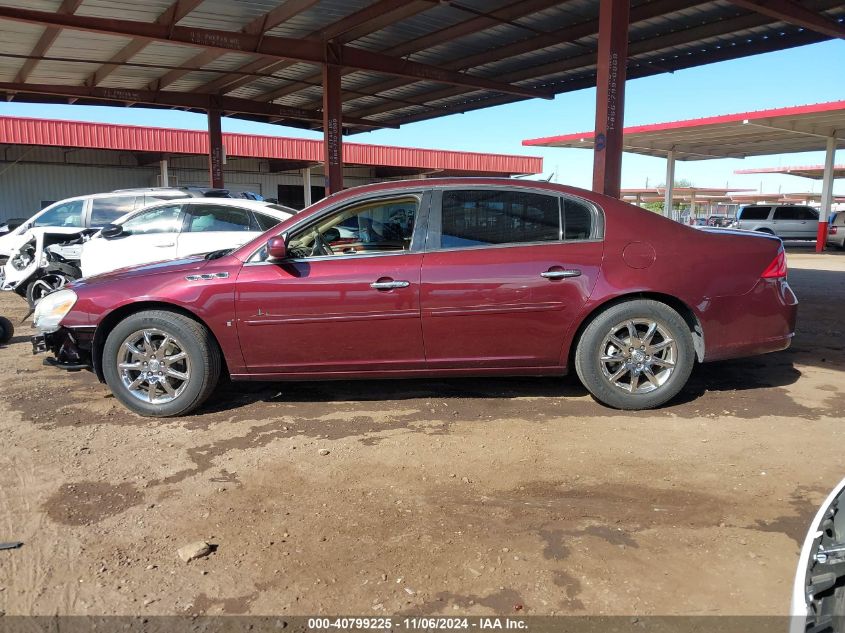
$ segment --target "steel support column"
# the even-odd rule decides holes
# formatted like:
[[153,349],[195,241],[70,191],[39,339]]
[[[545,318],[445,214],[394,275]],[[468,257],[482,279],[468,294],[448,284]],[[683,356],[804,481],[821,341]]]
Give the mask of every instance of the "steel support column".
[[209,162],[210,182],[211,188],[224,188],[223,166],[224,162],[224,151],[222,135],[221,118],[221,114],[220,110],[208,110],[209,149]]
[[306,208],[312,204],[311,183],[311,167],[307,167],[302,170],[303,184],[304,204],[304,208]]
[[165,158],[160,161],[160,186],[165,187],[169,187],[169,169],[168,160],[169,159]]
[[665,217],[672,219],[673,215],[674,182],[675,176],[675,161],[674,150],[670,150],[667,155],[665,187],[664,202],[664,208],[663,212]]
[[341,73],[342,67],[334,64],[325,63],[323,67],[323,120],[324,142],[324,165],[326,196],[343,190],[342,129]]
[[630,3],[626,0],[601,0],[600,7],[597,70],[597,84],[593,190],[616,198],[620,197],[623,138],[623,123]]
[[824,250],[828,231],[828,220],[832,204],[833,196],[833,180],[837,139],[834,135],[827,139],[826,148],[826,153],[824,167],[822,192],[820,204],[820,214],[817,235],[816,252],[821,252]]

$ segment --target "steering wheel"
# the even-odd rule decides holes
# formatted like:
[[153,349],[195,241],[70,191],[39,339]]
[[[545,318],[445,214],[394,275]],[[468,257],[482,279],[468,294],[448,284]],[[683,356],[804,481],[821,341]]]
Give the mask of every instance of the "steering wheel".
[[314,241],[311,249],[310,256],[313,257],[315,256],[330,255],[334,254],[333,250],[329,244],[318,231],[314,231]]

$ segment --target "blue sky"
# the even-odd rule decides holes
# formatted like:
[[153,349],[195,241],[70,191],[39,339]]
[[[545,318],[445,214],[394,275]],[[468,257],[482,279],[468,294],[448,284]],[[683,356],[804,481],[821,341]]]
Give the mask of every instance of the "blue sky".
[[[627,82],[625,121],[626,126],[845,99],[845,40],[836,40]],[[556,181],[589,189],[593,159],[589,151],[572,149],[522,147],[522,139],[592,130],[594,122],[594,88],[559,95],[552,101],[534,100],[413,124],[397,130],[380,130],[353,136],[351,142],[544,156],[545,177],[554,172]],[[823,152],[677,163],[676,178],[690,180],[697,186],[730,186],[788,192],[820,191],[820,182],[786,175],[735,175],[735,169],[789,165],[822,164]],[[173,111],[1,102],[0,114],[199,129],[206,126],[205,116]],[[666,172],[663,159],[626,154],[623,164],[623,188],[662,183]],[[224,131],[320,138],[319,133],[224,118]],[[845,148],[839,151],[837,163],[845,163]],[[835,190],[845,193],[841,180]]]

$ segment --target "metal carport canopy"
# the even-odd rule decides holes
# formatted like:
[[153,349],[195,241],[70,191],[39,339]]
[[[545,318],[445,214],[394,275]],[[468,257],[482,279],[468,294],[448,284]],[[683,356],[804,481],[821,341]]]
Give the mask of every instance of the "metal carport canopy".
[[[817,180],[823,180],[824,174],[824,165],[810,165],[808,166],[790,166],[742,169],[736,170],[733,173],[742,175],[755,174],[781,174],[790,175]],[[833,180],[845,178],[845,164],[835,165],[833,169]]]
[[[832,200],[835,150],[845,136],[845,101],[823,103],[629,127],[623,130],[622,151],[667,158],[666,201],[664,212],[668,214],[671,210],[675,160],[697,160],[783,154],[796,152],[825,151],[826,155],[823,191],[817,249],[823,249],[826,238],[827,220]],[[524,140],[522,145],[572,148],[594,148],[594,132],[584,132]]]
[[625,80],[836,38],[845,38],[845,5],[839,0],[806,0],[800,4],[781,0],[439,0],[175,0],[0,0],[0,96],[28,101],[99,103],[172,107],[209,112],[213,181],[221,156],[220,114],[324,130],[328,171],[339,168],[342,127],[355,131],[394,126],[535,97],[550,98],[556,94],[598,85],[597,123],[607,119],[608,150],[595,155],[608,163],[609,182],[618,189],[618,134],[622,126]]

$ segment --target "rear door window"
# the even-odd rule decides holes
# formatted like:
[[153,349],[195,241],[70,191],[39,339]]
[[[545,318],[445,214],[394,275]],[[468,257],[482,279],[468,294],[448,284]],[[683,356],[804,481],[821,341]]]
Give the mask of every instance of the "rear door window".
[[526,243],[559,241],[562,237],[561,211],[558,197],[537,193],[518,191],[473,189],[444,191],[442,197],[440,248],[457,248]]
[[775,210],[773,218],[775,220],[797,220],[801,219],[800,214],[800,209],[796,207],[780,207]]
[[767,220],[772,207],[766,206],[756,206],[754,207],[745,207],[739,210],[739,220]]
[[[92,198],[91,219],[90,223],[92,227],[101,227],[106,224],[110,223],[135,209],[136,196],[114,196],[116,197]],[[141,201],[143,201],[143,196],[141,196]]]
[[251,214],[249,210],[232,206],[214,205],[189,205],[189,211],[187,232],[235,232],[251,230]]

